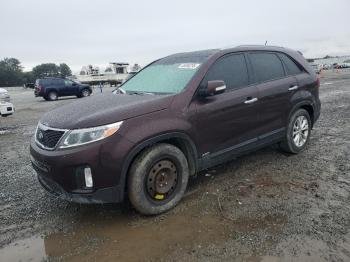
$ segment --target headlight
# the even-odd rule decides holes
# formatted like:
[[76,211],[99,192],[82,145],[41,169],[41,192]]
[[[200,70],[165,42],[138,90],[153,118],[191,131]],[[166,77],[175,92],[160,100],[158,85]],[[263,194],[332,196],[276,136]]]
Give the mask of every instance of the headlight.
[[122,121],[115,123],[91,128],[81,129],[77,129],[69,131],[66,136],[65,136],[61,142],[59,147],[64,148],[73,147],[86,144],[100,140],[101,140],[110,136],[117,132],[121,126],[123,122],[124,121]]

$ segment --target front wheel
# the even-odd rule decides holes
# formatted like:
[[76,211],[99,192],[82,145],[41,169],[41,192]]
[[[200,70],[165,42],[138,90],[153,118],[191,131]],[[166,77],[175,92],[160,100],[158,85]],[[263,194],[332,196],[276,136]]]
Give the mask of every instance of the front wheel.
[[180,201],[183,196],[187,186],[189,175],[188,163],[186,157],[180,149],[172,145],[163,143],[161,144],[157,144],[144,150],[135,160],[130,169],[128,181],[128,193],[130,201],[137,211],[143,214],[148,215],[160,214],[174,207]]
[[82,90],[80,97],[86,97],[90,96],[90,91],[87,89],[83,89],[85,90]]
[[283,150],[289,153],[296,154],[300,152],[305,149],[309,140],[311,132],[311,127],[312,125],[309,113],[303,109],[299,109],[294,112],[290,118],[287,128],[285,139],[281,143],[280,145]]

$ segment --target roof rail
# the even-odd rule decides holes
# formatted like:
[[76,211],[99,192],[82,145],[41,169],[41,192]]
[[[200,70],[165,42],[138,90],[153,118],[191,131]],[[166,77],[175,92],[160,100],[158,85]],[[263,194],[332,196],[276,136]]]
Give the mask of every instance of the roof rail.
[[280,46],[266,45],[239,45],[235,47],[274,47],[277,48],[275,47],[281,48],[285,48]]

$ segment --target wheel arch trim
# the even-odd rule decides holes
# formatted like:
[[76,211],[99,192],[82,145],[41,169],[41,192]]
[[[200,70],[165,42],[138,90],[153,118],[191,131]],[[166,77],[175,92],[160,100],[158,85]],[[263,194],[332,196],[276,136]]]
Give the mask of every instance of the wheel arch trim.
[[[122,189],[120,193],[120,198],[124,200],[127,178],[127,174],[130,167],[133,161],[138,154],[146,148],[160,142],[168,142],[172,140],[180,139],[181,141],[185,141],[186,149],[190,155],[191,159],[188,159],[188,154],[187,156],[185,151],[184,153],[189,161],[190,168],[191,174],[195,173],[198,168],[198,154],[197,149],[193,141],[190,136],[183,132],[175,131],[177,132],[170,132],[162,134],[157,135],[153,137],[146,139],[137,144],[131,149],[127,155],[122,168],[120,180],[120,184]],[[184,150],[180,148],[182,151]]]
[[290,119],[290,118],[294,112],[298,109],[303,108],[305,106],[311,106],[312,108],[313,114],[309,116],[312,122],[312,126],[314,124],[315,120],[315,115],[314,115],[316,111],[315,109],[315,105],[313,101],[311,100],[304,100],[299,102],[294,105],[289,113],[288,119]]

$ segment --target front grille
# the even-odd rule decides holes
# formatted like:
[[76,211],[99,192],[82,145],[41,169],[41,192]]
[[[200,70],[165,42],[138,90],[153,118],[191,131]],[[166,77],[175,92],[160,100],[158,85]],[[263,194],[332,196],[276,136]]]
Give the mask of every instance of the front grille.
[[51,129],[48,127],[44,127],[39,124],[35,136],[37,142],[43,147],[49,149],[54,149],[59,141],[61,139],[65,132],[64,130]]

